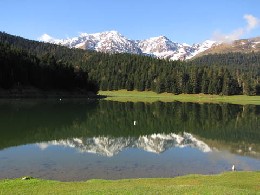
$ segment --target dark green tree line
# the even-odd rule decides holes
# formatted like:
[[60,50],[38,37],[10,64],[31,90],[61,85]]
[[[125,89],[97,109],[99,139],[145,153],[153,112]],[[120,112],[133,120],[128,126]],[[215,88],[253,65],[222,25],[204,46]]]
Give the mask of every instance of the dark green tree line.
[[[188,61],[176,61],[162,60],[147,56],[134,55],[130,54],[109,54],[78,49],[71,49],[62,46],[34,41],[27,40],[20,37],[9,35],[5,33],[0,33],[0,42],[10,45],[11,48],[26,51],[32,60],[39,64],[42,69],[47,69],[40,74],[49,74],[47,68],[42,64],[51,64],[52,69],[55,73],[55,77],[59,77],[61,82],[55,82],[54,87],[57,85],[65,87],[72,87],[66,80],[70,77],[68,73],[71,65],[81,76],[77,77],[86,80],[85,76],[81,74],[88,71],[87,80],[91,80],[99,86],[101,90],[117,90],[122,89],[143,91],[146,90],[161,93],[165,92],[177,94],[183,93],[192,94],[198,93],[232,95],[237,94],[256,95],[260,95],[260,53],[240,53],[212,54],[204,56]],[[13,72],[7,71],[3,78],[7,80],[11,79],[9,83],[11,83]],[[68,67],[67,73],[55,71],[56,67]],[[19,69],[21,77],[28,77],[26,71]],[[5,66],[3,63],[2,69],[5,73]],[[45,86],[52,85],[46,81]],[[40,79],[36,75],[34,79]],[[63,77],[63,74],[68,75]]]
[[57,61],[54,56],[50,55],[46,55],[41,58],[35,56],[26,52],[9,46],[9,45],[0,43],[0,88],[7,89],[17,88],[27,86],[34,87],[45,90],[55,89],[64,90],[68,90],[83,89],[95,92],[99,91],[97,85],[90,81],[89,81],[87,72],[84,71],[80,68],[76,70],[71,65],[65,64],[61,61]]

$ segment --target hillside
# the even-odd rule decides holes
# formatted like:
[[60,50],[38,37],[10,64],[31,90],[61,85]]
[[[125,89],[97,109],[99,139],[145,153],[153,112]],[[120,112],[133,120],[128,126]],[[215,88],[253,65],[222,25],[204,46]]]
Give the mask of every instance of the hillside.
[[72,64],[75,66],[81,61],[83,57],[88,58],[94,52],[90,51],[86,51],[79,49],[71,49],[67,47],[49,43],[45,43],[37,41],[29,40],[22,37],[12,35],[2,32],[0,32],[0,43],[6,44],[9,45],[14,48],[25,51],[36,56],[40,58],[45,56],[52,55],[58,60]]
[[[97,93],[98,88],[93,82],[89,81],[87,73],[80,69],[74,69],[71,65],[63,63],[62,61],[57,61],[54,56],[50,55],[46,55],[40,58],[23,50],[16,48],[5,43],[0,43],[0,97],[41,97],[50,95],[55,96],[55,92],[59,91],[66,92],[72,92],[76,94],[80,94]],[[60,92],[61,96],[68,95],[67,93],[61,93]],[[48,91],[53,93],[45,93]]]
[[251,52],[247,53],[235,52],[228,52],[226,53],[219,53],[209,54],[198,57],[195,58],[188,62],[186,63],[190,66],[198,65],[199,66],[218,66],[223,65],[228,68],[231,69],[236,69],[238,68],[244,71],[249,71],[247,70],[254,69],[257,73],[260,67],[260,53]]
[[178,94],[182,93],[191,94],[203,93],[208,94],[233,95],[237,94],[256,95],[260,94],[260,53],[250,52],[252,53],[237,53],[215,54],[206,55],[191,61],[176,61],[159,59],[149,56],[124,53],[119,53],[111,54],[86,50],[70,48],[58,45],[28,40],[20,37],[9,35],[5,33],[0,33],[0,43],[7,44],[11,49],[20,50],[27,53],[30,59],[33,56],[44,62],[48,61],[52,64],[62,64],[62,66],[73,68],[75,73],[79,70],[87,73],[87,77],[89,81],[99,86],[101,90],[115,90],[122,89],[144,91],[154,91],[158,93],[166,92],[171,93]]
[[260,37],[256,37],[254,38],[248,39],[244,39],[238,40],[228,43],[223,43],[216,45],[214,45],[210,48],[201,53],[196,56],[197,57],[210,54],[216,54],[214,53],[221,54],[232,52],[235,53],[239,52],[242,53],[260,52]]

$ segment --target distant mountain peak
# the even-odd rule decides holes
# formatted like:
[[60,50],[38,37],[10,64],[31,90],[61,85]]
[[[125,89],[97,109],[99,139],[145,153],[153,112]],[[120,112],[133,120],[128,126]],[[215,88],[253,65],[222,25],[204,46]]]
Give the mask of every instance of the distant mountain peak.
[[171,41],[168,37],[162,35],[143,40],[131,40],[127,38],[115,30],[101,32],[89,34],[87,33],[81,33],[78,37],[63,39],[65,40],[56,39],[47,34],[42,35],[40,38],[41,41],[48,42],[61,45],[66,46],[70,48],[79,48],[89,50],[93,50],[106,53],[128,53],[135,54],[148,55],[163,59],[178,60],[182,60],[189,59],[210,48],[217,43],[215,41],[207,40],[202,43],[190,45],[183,43],[179,43]]
[[38,39],[39,41],[48,42],[55,43],[53,42],[59,41],[61,40],[57,40],[52,37],[49,35],[45,33],[46,34],[44,34],[40,37]]
[[152,37],[146,40],[157,40],[167,41],[171,40],[167,37],[163,35],[159,35],[161,36]]

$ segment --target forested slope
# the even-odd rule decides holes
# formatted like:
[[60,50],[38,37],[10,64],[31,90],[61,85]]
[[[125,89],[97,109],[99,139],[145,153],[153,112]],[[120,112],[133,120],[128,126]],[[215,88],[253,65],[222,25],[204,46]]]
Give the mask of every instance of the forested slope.
[[[218,94],[229,95],[239,94],[256,95],[260,95],[260,53],[237,53],[215,54],[206,55],[188,62],[162,60],[147,56],[128,54],[109,54],[91,51],[87,51],[78,49],[71,49],[57,45],[28,40],[20,37],[14,36],[4,33],[0,33],[0,43],[7,45],[12,49],[21,50],[27,52],[29,57],[33,56],[36,58],[48,63],[54,59],[55,64],[59,64],[63,67],[70,67],[70,65],[76,70],[80,70],[80,72],[87,72],[87,78],[98,85],[101,90],[115,90],[122,89],[143,91],[148,90],[154,91],[158,93],[167,92],[176,94],[185,93],[191,94],[192,93]],[[74,86],[67,86],[67,77],[62,78],[64,87],[76,87]]]
[[68,64],[65,64],[61,61],[57,61],[54,56],[49,55],[41,58],[37,57],[33,54],[29,54],[25,51],[15,48],[7,44],[0,43],[0,88],[7,90],[10,89],[17,88],[22,90],[25,87],[31,87],[36,88],[42,90],[57,90],[74,91],[79,89],[96,93],[98,89],[97,85],[92,82],[88,80],[88,75],[81,68],[76,69],[72,66]]

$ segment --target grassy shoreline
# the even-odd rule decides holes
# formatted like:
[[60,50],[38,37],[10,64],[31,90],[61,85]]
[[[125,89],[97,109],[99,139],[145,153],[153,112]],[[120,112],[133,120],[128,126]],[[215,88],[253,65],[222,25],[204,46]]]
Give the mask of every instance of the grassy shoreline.
[[112,180],[90,180],[83,182],[63,182],[47,180],[36,179],[22,180],[21,178],[13,179],[0,180],[0,194],[148,194],[221,194],[260,194],[260,171],[256,172],[227,172],[216,175],[190,175],[173,178],[155,178]]
[[99,95],[107,96],[106,100],[125,102],[129,101],[130,102],[153,102],[157,101],[168,102],[176,101],[185,102],[208,103],[225,103],[240,104],[244,105],[249,104],[260,105],[260,96],[248,96],[244,95],[224,96],[217,95],[199,94],[182,94],[176,95],[169,93],[164,93],[158,94],[154,92],[150,91],[145,91],[143,92],[135,91],[119,90],[117,91],[99,91]]

